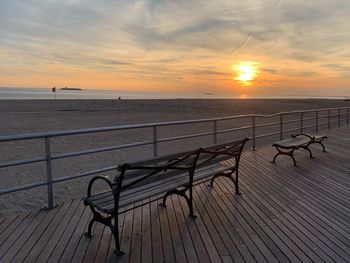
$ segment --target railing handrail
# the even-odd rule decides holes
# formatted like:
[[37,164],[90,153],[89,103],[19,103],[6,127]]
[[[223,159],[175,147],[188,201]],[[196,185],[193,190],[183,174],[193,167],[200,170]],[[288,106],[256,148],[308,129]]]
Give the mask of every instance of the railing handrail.
[[251,114],[228,116],[224,117],[210,118],[178,121],[160,122],[139,124],[123,125],[110,126],[95,128],[88,128],[57,131],[44,132],[26,133],[14,135],[10,135],[0,136],[0,142],[21,140],[36,139],[48,137],[54,137],[83,134],[113,131],[122,130],[142,128],[147,128],[156,126],[158,127],[185,124],[203,123],[205,122],[222,121],[235,119],[242,118],[250,118],[254,117],[259,118],[269,118],[281,115],[306,113],[310,112],[323,111],[336,110],[349,109],[350,107],[339,107],[335,108],[324,108],[307,110],[291,111],[281,112],[270,114]]
[[[72,180],[78,178],[108,171],[115,169],[115,166],[106,167],[71,176],[53,177],[52,172],[52,162],[59,159],[67,158],[84,155],[149,145],[153,145],[153,152],[154,156],[158,156],[158,145],[161,143],[213,135],[213,143],[217,144],[217,136],[220,134],[251,129],[251,136],[245,136],[252,139],[252,150],[256,150],[256,140],[270,136],[279,135],[282,141],[284,133],[299,131],[302,133],[304,129],[314,128],[317,133],[320,125],[328,125],[329,130],[335,122],[339,128],[341,121],[346,120],[346,124],[349,125],[349,117],[350,107],[340,107],[336,108],[327,108],[281,112],[270,114],[248,114],[223,117],[189,120],[150,123],[114,126],[95,128],[75,129],[62,131],[40,132],[15,135],[0,136],[0,142],[4,142],[37,139],[44,139],[45,149],[45,156],[21,160],[12,160],[4,162],[0,162],[0,169],[2,168],[34,163],[45,162],[47,179],[46,181],[40,181],[24,185],[0,189],[0,195],[4,194],[33,188],[46,185],[48,189],[48,208],[56,207],[53,198],[53,184],[63,181]],[[70,152],[52,154],[50,146],[51,138],[62,136],[72,136],[82,134],[138,129],[152,128],[153,139],[124,144]],[[204,131],[178,136],[158,138],[158,128],[166,126],[202,123],[211,122],[213,126],[211,131]],[[217,125],[219,121],[223,121],[244,118],[251,118],[251,124],[242,124],[238,127],[219,129]],[[278,126],[275,131],[257,135],[256,128]],[[279,120],[261,124],[256,123],[256,118],[270,118],[279,116]],[[285,124],[295,123],[299,122],[300,126],[296,128],[288,128]],[[299,117],[287,120],[284,116],[298,113]],[[346,110],[346,118],[342,118],[341,110]],[[315,120],[315,123],[304,125],[304,122]],[[316,113],[308,118],[305,113]],[[327,118],[327,122],[318,122],[323,118]],[[319,112],[325,111],[328,113],[320,115]],[[334,110],[338,110],[336,114],[332,114]]]

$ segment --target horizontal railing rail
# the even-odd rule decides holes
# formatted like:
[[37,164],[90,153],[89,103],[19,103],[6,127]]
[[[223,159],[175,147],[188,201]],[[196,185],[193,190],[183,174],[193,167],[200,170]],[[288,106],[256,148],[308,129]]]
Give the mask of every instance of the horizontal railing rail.
[[[150,145],[153,145],[153,155],[158,157],[158,146],[162,143],[211,136],[214,144],[218,142],[218,135],[228,133],[251,130],[251,132],[247,137],[251,138],[252,150],[256,150],[256,140],[273,136],[278,136],[282,140],[285,134],[293,132],[302,132],[307,129],[313,129],[317,133],[322,125],[329,129],[336,123],[338,127],[342,124],[349,125],[349,113],[350,107],[340,107],[338,108],[326,108],[298,111],[281,112],[267,115],[257,114],[238,115],[234,116],[191,120],[176,121],[114,126],[97,128],[81,129],[23,134],[16,135],[0,136],[0,143],[17,141],[42,139],[45,146],[45,155],[38,157],[19,160],[13,160],[0,162],[0,169],[41,162],[45,162],[46,170],[46,180],[23,185],[0,189],[0,195],[16,192],[43,186],[47,186],[48,208],[55,207],[53,196],[53,184],[110,171],[116,169],[117,165],[101,168],[70,176],[62,176],[57,178],[53,178],[53,174],[52,163],[56,160],[80,156]],[[122,131],[144,129],[151,128],[152,139],[143,141],[85,150],[68,152],[56,154],[52,154],[51,147],[51,139],[57,137],[65,137],[86,134],[116,131]],[[163,138],[159,138],[158,132],[159,128],[180,125],[185,125],[198,124],[201,123],[212,123],[212,131],[204,131],[178,136],[172,136]],[[218,129],[218,122],[242,119],[250,121],[250,124],[232,128]],[[257,129],[276,127],[273,132],[266,132],[262,134],[258,134]],[[271,118],[279,118],[270,122],[257,124],[257,119],[268,119]],[[293,119],[286,119],[286,116],[293,115]],[[286,127],[292,124],[297,124],[297,127]]]

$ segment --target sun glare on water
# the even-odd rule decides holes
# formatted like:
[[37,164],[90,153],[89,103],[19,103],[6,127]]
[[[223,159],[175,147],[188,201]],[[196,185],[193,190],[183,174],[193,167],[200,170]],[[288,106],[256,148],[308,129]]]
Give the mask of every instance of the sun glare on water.
[[239,81],[240,85],[244,86],[248,86],[252,85],[253,81],[255,80],[259,73],[258,67],[258,63],[252,62],[241,62],[237,64],[232,66],[233,71],[236,73],[236,77],[234,79],[238,81]]

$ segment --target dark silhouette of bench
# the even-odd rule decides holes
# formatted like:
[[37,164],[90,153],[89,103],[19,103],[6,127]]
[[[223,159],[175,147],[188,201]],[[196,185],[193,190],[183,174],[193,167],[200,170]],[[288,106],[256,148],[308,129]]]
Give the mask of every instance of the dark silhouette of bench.
[[[113,182],[102,176],[97,176],[91,179],[88,186],[87,197],[83,199],[85,205],[91,208],[93,216],[89,224],[85,236],[92,237],[91,231],[94,223],[99,222],[110,228],[115,240],[116,250],[117,255],[122,255],[123,253],[120,247],[118,225],[118,215],[125,212],[140,206],[140,205],[130,208],[129,205],[143,201],[142,205],[158,200],[163,199],[162,205],[166,207],[166,200],[169,195],[176,194],[185,198],[189,209],[189,217],[196,218],[193,209],[193,198],[192,193],[194,185],[210,181],[210,186],[213,186],[214,180],[221,176],[228,177],[234,182],[236,194],[240,194],[238,180],[238,170],[240,158],[243,148],[248,139],[241,140],[187,152],[180,153],[133,163],[126,163],[118,166],[118,173]],[[101,181],[105,183],[109,186],[109,190],[95,194],[92,193],[92,187],[96,181]],[[223,163],[229,160],[230,162]]]
[[294,157],[294,151],[300,149],[308,150],[310,158],[314,158],[311,151],[312,150],[308,147],[313,144],[319,144],[322,146],[323,152],[327,152],[326,151],[324,144],[322,143],[324,139],[328,139],[326,135],[322,135],[308,134],[301,133],[296,135],[291,135],[291,138],[290,138],[273,143],[273,145],[272,146],[276,148],[278,152],[275,155],[273,159],[272,163],[275,163],[277,156],[282,155],[286,155],[292,158],[295,167],[296,165],[297,167],[296,161]]

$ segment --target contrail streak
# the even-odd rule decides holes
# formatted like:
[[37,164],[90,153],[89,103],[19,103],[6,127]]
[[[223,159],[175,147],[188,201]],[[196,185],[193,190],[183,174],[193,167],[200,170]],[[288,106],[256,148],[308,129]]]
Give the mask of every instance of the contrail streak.
[[284,0],[280,0],[275,6],[273,9],[276,10],[281,7],[284,3],[285,1]]
[[246,39],[239,47],[232,51],[232,55],[236,54],[236,53],[244,47],[253,36],[251,33]]
[[[269,7],[266,5],[255,5],[257,6],[253,6],[245,8],[238,9],[230,11],[218,12],[216,16],[225,16],[235,14],[243,13],[247,11]],[[145,28],[153,28],[171,25],[174,24],[178,24],[179,22],[179,20],[172,20],[174,21],[170,21],[157,24],[146,25]],[[193,17],[182,17],[181,20],[181,22],[193,21]]]

